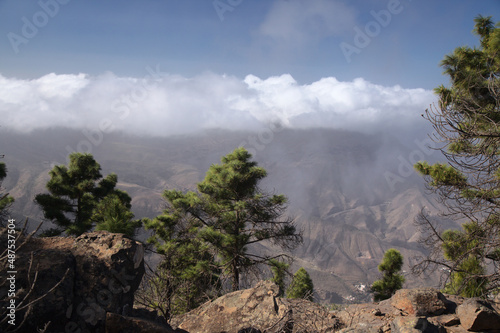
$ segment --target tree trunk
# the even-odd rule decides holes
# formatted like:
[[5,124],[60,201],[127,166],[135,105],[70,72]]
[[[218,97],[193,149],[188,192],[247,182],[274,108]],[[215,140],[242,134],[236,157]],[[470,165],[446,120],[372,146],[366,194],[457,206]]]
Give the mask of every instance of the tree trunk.
[[232,291],[238,291],[239,289],[239,275],[238,264],[238,260],[236,259],[234,259],[232,263],[232,276],[233,274],[232,283]]
[[239,290],[239,270],[238,266],[239,262],[239,253],[240,255],[239,240],[240,229],[239,222],[239,211],[236,211],[236,219],[234,223],[234,228],[233,235],[235,238],[235,242],[233,251],[232,270],[233,279],[232,284],[232,290],[235,291]]

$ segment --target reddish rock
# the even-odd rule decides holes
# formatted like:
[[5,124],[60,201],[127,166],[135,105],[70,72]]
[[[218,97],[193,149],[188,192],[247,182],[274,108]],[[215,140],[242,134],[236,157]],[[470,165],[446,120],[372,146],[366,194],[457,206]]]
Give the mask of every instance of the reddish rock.
[[476,332],[481,331],[496,330],[500,331],[500,314],[494,310],[491,305],[483,300],[476,298],[471,298],[464,301],[462,305],[458,306],[457,310],[457,314],[460,319],[461,325],[467,330]]
[[269,332],[292,332],[293,323],[290,314],[291,308],[276,298],[280,287],[269,281],[262,281],[254,288],[233,292],[225,295],[213,301],[204,304],[198,308],[186,314],[179,316],[173,318],[171,322],[173,326],[187,331],[191,333],[217,333],[221,332],[236,333],[242,330],[250,328],[257,330]]
[[421,316],[429,316],[440,315],[446,311],[446,299],[442,293],[433,288],[418,288],[416,289],[406,289],[398,290],[391,299],[391,304],[396,308],[401,310],[410,315]]
[[460,325],[460,319],[454,314],[450,314],[446,315],[439,316],[432,318],[432,323],[433,323],[439,326],[449,327],[454,326]]
[[324,306],[306,300],[296,299],[282,299],[276,297],[279,287],[270,281],[261,281],[256,287],[227,294],[211,302],[206,303],[198,308],[186,314],[174,317],[171,321],[172,326],[185,330],[191,333],[215,333],[224,332],[231,333],[262,332],[270,333],[315,332],[322,333],[338,331],[342,326],[341,320]]

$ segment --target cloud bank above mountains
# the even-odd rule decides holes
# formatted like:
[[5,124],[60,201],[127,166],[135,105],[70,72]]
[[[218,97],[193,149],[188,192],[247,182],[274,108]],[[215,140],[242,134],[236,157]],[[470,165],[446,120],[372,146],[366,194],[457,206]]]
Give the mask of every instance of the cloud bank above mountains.
[[206,73],[190,78],[162,73],[158,68],[147,68],[148,74],[141,78],[119,77],[109,72],[95,77],[84,74],[59,75],[52,73],[34,80],[25,80],[0,76],[0,110],[2,127],[27,132],[37,129],[60,126],[74,128],[99,129],[103,131],[122,130],[130,133],[162,136],[191,133],[206,129],[256,130],[276,123],[291,128],[327,127],[372,132],[387,130],[403,132],[428,125],[420,116],[435,100],[431,91],[422,89],[405,89],[399,86],[386,87],[371,83],[361,78],[348,82],[342,82],[333,77],[328,77],[309,84],[298,84],[291,75],[285,74],[264,79],[249,74],[243,79],[231,76]]

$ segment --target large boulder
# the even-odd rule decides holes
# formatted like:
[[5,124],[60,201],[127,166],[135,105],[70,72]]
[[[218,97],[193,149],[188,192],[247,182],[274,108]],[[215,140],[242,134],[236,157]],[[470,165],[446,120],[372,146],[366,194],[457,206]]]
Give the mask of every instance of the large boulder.
[[[78,238],[67,237],[33,238],[17,250],[16,261],[15,288],[17,292],[18,307],[24,298],[24,305],[36,300],[31,306],[16,311],[16,325],[21,325],[22,318],[27,315],[22,327],[23,332],[35,331],[49,322],[48,331],[85,332],[104,332],[106,312],[121,313],[124,307],[133,308],[133,295],[140,283],[144,272],[144,249],[143,245],[122,235],[102,231],[84,234]],[[8,289],[5,285],[0,288],[0,306],[5,309],[4,304],[10,300],[7,296]],[[7,242],[2,241],[5,235],[0,233],[0,253]],[[21,244],[25,241],[21,238],[17,241]]]
[[443,294],[434,288],[417,288],[415,289],[402,289],[397,291],[391,298],[391,304],[396,308],[410,315],[421,316],[431,316],[443,314],[447,309],[446,305],[447,301]]
[[221,332],[236,333],[240,331],[283,332],[292,332],[293,324],[290,314],[291,308],[283,303],[277,298],[279,287],[275,284],[269,281],[262,281],[254,288],[233,292],[225,295],[213,301],[204,304],[198,308],[186,314],[172,318],[171,325],[192,333],[217,333]]
[[264,332],[269,333],[278,332],[282,333],[303,332],[334,332],[343,327],[341,321],[324,306],[303,299],[288,299],[276,298],[280,287],[269,281],[261,281],[254,288],[233,292],[205,304],[186,314],[174,317],[171,321],[172,326],[194,333],[200,332],[209,333],[225,332],[230,333],[253,333]]
[[463,327],[468,330],[477,332],[481,331],[496,330],[500,331],[500,316],[498,312],[494,310],[490,304],[483,300],[476,298],[471,298],[464,301],[462,305],[458,306],[457,310],[457,314]]
[[[329,332],[396,333],[429,333],[478,331],[499,332],[500,324],[499,317],[490,303],[477,300],[473,301],[454,296],[446,297],[434,288],[423,288],[400,290],[390,299],[377,303],[347,305],[335,311],[330,311],[325,306],[304,300],[296,300],[277,298],[278,287],[270,282],[261,282],[254,288],[235,292],[203,305],[199,308],[180,316],[174,317],[171,324],[192,333],[202,332],[213,333],[225,332],[230,333],[314,332],[325,333]],[[467,315],[471,317],[469,324]]]

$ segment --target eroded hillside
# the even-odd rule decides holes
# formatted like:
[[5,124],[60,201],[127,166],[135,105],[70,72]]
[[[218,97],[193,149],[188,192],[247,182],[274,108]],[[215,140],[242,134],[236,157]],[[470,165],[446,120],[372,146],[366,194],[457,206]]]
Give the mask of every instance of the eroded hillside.
[[[414,287],[422,285],[433,286],[438,282],[436,273],[426,280],[409,275],[409,268],[415,257],[423,253],[418,243],[419,233],[414,224],[414,219],[424,206],[434,215],[440,211],[435,202],[425,191],[422,180],[409,169],[414,157],[438,158],[418,145],[403,144],[397,138],[384,134],[371,135],[326,129],[265,131],[257,133],[214,131],[192,136],[179,136],[163,138],[138,137],[120,134],[105,134],[101,137],[94,137],[94,144],[79,130],[55,129],[48,131],[36,131],[30,134],[0,133],[1,146],[9,172],[3,186],[17,200],[11,214],[19,220],[26,216],[34,222],[41,220],[41,212],[33,201],[34,195],[44,191],[44,186],[49,178],[48,171],[56,164],[67,164],[68,147],[87,147],[102,166],[104,176],[112,171],[118,175],[119,187],[127,191],[133,198],[132,207],[137,217],[155,217],[165,205],[160,195],[164,189],[194,189],[210,165],[238,146],[243,145],[253,153],[256,161],[269,172],[261,187],[271,192],[282,193],[289,197],[289,214],[295,216],[297,223],[304,231],[304,244],[294,252],[296,267],[304,266],[313,278],[319,298],[333,302],[367,300],[362,288],[379,277],[377,267],[385,250],[393,247],[401,251],[406,262],[407,285]],[[259,246],[258,251],[270,250]],[[448,222],[445,227],[454,227]]]

